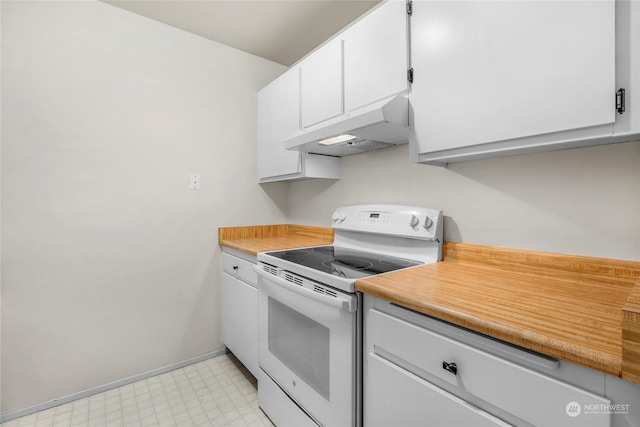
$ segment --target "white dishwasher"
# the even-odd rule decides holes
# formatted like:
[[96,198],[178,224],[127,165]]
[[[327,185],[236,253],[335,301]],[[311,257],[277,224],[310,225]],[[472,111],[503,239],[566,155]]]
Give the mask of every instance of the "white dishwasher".
[[223,343],[257,379],[259,375],[257,348],[257,276],[254,269],[256,262],[256,257],[227,248],[223,248],[222,259],[223,270],[222,277],[222,315]]

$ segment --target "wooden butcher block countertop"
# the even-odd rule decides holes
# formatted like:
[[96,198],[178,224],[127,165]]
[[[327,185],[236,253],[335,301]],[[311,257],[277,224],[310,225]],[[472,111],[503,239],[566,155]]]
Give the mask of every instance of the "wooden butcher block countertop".
[[[443,262],[411,268],[356,281],[356,289],[446,321],[543,354],[591,368],[640,384],[640,262],[636,262],[500,248],[462,243],[445,242],[443,249]],[[333,240],[333,230],[329,228],[283,224],[262,226],[224,227],[219,229],[219,244],[254,256],[259,252],[331,244]]]
[[401,305],[414,310],[537,352],[604,372],[640,384],[640,262],[625,261],[510,249],[461,243],[445,242],[443,250],[443,262],[415,267],[356,281],[357,290]]
[[299,247],[329,245],[333,243],[334,235],[333,229],[329,228],[307,226],[288,224],[273,225],[244,226],[236,227],[220,227],[218,235],[219,244],[255,256],[258,252],[284,250]]

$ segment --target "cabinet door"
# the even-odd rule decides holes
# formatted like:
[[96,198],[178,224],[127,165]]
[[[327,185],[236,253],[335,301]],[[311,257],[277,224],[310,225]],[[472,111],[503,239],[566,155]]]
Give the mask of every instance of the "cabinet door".
[[250,285],[223,272],[222,277],[222,290],[223,342],[254,376],[258,375],[257,330],[257,289]]
[[624,88],[626,92],[625,111],[621,114],[617,114],[614,132],[616,136],[629,135],[636,135],[636,139],[640,139],[640,83],[640,2],[636,1],[622,0],[616,2],[616,89]]
[[411,101],[414,111],[415,140],[418,154],[597,126],[606,125],[610,136],[615,116],[613,101],[615,92],[615,5],[613,0],[592,1],[423,1],[414,1],[412,23],[412,60],[415,73]]
[[344,47],[345,110],[350,111],[388,97],[406,92],[408,88],[407,72],[408,68],[407,31],[407,20],[406,5],[405,1],[391,0],[376,9],[352,27],[346,30],[343,35]]
[[301,156],[300,152],[285,150],[283,144],[285,139],[300,129],[300,92],[299,69],[292,68],[258,92],[257,99],[257,153],[258,175],[259,179],[298,173],[302,172]]
[[324,45],[300,62],[301,76],[302,120],[303,127],[307,127],[339,115],[343,113],[342,62],[342,39],[338,37]]
[[477,408],[426,381],[374,354],[368,354],[367,359],[367,366],[364,381],[364,425],[372,427],[378,426],[382,427],[393,426],[453,427],[466,426],[483,427],[508,426],[508,424]]

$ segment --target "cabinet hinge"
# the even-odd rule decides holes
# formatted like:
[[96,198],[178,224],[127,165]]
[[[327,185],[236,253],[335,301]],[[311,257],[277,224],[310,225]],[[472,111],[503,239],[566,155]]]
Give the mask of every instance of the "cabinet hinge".
[[414,72],[413,68],[410,68],[407,72],[407,78],[409,82],[409,83],[413,83],[414,77]]
[[624,88],[620,88],[616,93],[616,109],[619,114],[623,114],[625,111],[625,90]]
[[413,2],[410,0],[406,2],[406,10],[407,14],[411,16],[412,14],[412,6]]

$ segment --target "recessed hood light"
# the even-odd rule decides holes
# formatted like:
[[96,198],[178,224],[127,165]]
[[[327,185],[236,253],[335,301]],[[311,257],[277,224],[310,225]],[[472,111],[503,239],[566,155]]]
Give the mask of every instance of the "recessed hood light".
[[355,135],[345,134],[341,135],[340,135],[322,140],[317,142],[319,144],[327,146],[339,143],[353,140],[357,138]]

